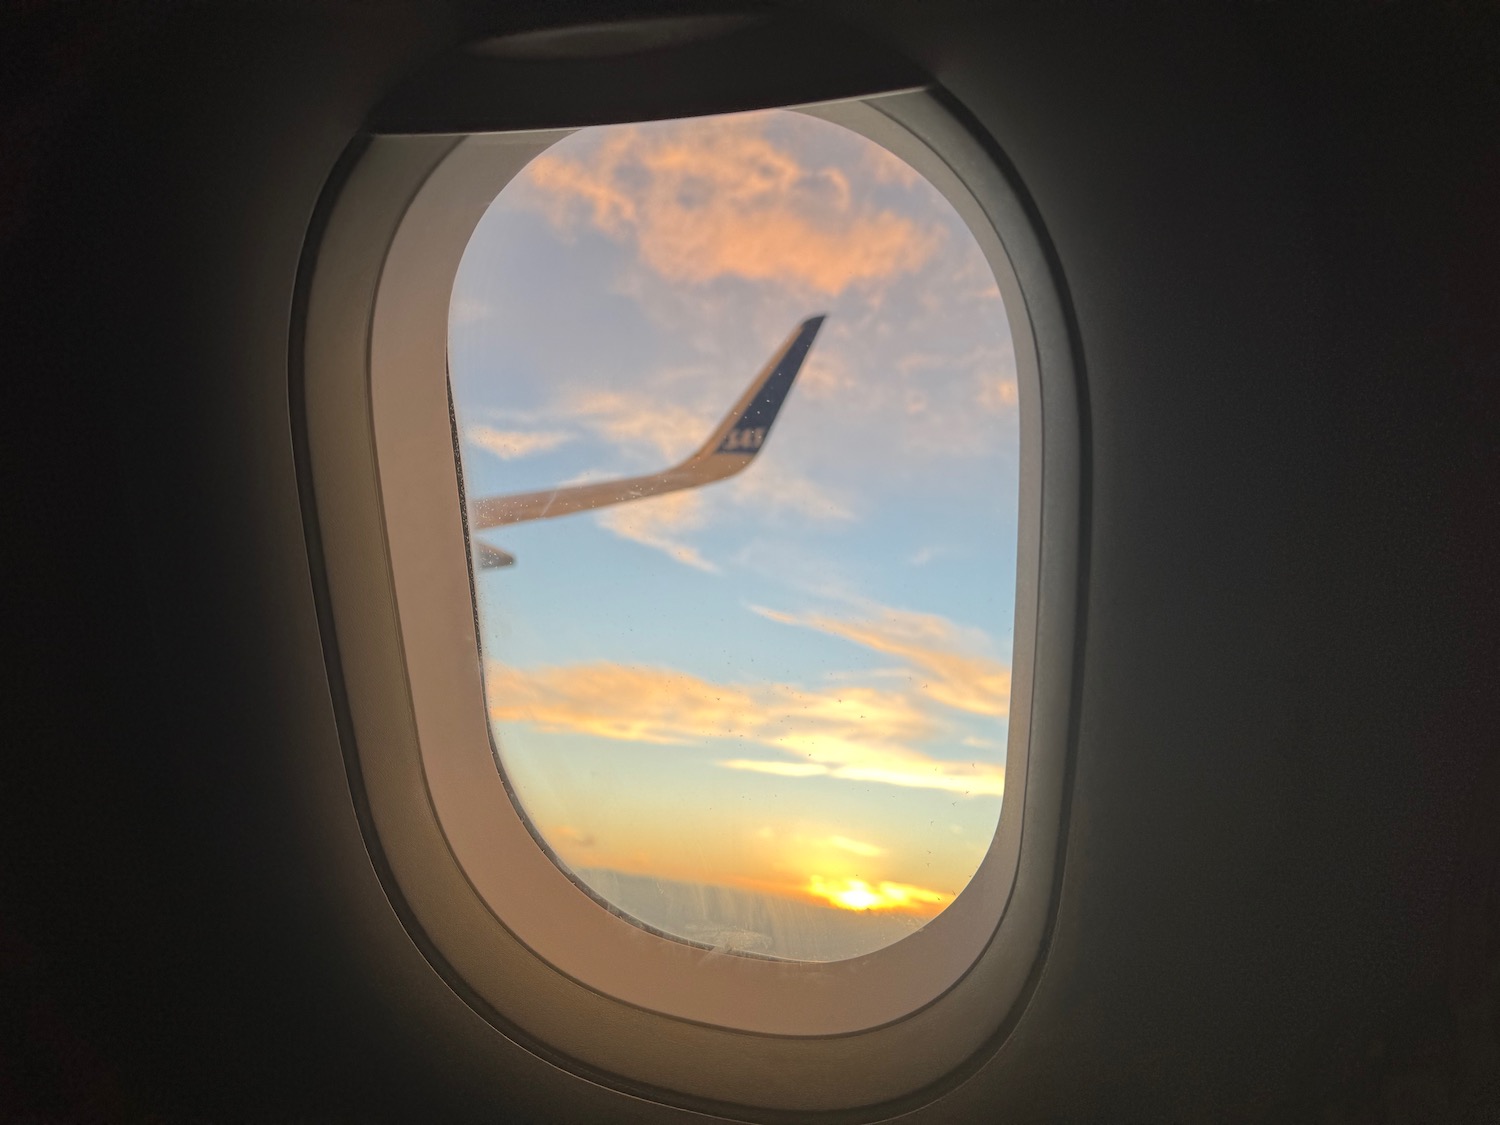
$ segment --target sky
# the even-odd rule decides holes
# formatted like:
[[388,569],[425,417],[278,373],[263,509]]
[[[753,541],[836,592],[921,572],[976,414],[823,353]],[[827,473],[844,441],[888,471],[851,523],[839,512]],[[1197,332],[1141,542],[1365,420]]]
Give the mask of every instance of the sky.
[[[518,559],[513,567],[475,573],[487,702],[501,766],[531,823],[575,876],[639,920],[684,937],[776,955],[837,959],[886,944],[939,913],[972,877],[995,832],[1003,789],[1014,606],[1019,440],[1015,367],[1006,315],[994,278],[965,224],[936,190],[895,156],[842,127],[790,111],[579,130],[537,157],[496,199],[473,234],[455,281],[450,312],[450,374],[467,496],[484,497],[661,470],[696,449],[795,325],[814,312],[829,316],[760,454],[745,472],[720,484],[479,534]],[[840,944],[791,933],[825,924]],[[762,926],[766,903],[796,924]]]

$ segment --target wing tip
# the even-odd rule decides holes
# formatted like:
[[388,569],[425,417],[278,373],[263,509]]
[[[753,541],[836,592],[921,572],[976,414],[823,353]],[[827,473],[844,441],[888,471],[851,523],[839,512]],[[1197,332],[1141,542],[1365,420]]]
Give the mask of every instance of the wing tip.
[[475,539],[471,540],[474,549],[473,553],[481,570],[487,570],[511,566],[515,564],[515,556],[482,540]]

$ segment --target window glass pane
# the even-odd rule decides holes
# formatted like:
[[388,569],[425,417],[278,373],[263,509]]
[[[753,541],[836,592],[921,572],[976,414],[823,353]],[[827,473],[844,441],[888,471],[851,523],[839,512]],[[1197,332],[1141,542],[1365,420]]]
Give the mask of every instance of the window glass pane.
[[450,314],[450,374],[469,515],[486,692],[498,762],[533,831],[575,881],[625,916],[677,937],[735,951],[809,960],[847,959],[890,944],[932,919],[965,887],[989,847],[999,816],[1004,775],[1015,584],[1019,435],[1014,357],[1001,296],[976,241],[948,202],[910,167],[860,135],[812,117],[783,111],[578,131],[539,156],[500,194],[475,232],[456,279]]

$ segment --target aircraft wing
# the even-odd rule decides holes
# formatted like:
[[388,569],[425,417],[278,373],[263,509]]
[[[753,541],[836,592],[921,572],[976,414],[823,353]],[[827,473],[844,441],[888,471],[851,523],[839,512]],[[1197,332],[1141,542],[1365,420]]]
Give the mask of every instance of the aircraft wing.
[[[743,471],[759,453],[826,316],[818,314],[802,322],[785,341],[700,448],[682,462],[658,473],[530,492],[481,498],[471,505],[470,531],[566,515],[712,483]],[[507,553],[487,544],[479,544],[474,559],[482,568],[509,565],[515,560]]]

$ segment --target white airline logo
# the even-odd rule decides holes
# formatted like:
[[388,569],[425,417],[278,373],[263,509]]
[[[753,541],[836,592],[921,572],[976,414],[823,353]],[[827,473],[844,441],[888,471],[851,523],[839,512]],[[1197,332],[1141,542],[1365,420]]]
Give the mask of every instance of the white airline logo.
[[767,428],[745,428],[730,431],[721,447],[721,451],[730,452],[755,452],[760,449],[765,439],[767,432]]

